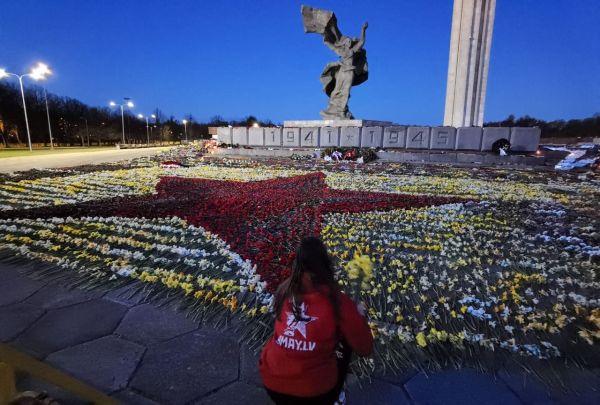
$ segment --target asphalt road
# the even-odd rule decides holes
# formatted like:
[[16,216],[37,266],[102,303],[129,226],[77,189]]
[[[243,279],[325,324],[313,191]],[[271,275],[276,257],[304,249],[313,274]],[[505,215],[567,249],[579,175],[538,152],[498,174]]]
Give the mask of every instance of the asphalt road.
[[150,156],[169,149],[171,147],[153,147],[155,148],[132,149],[125,149],[121,150],[115,149],[99,151],[73,152],[46,155],[13,157],[0,159],[0,173],[8,173],[33,169],[41,169],[62,168],[90,164],[96,164],[120,161],[138,157]]

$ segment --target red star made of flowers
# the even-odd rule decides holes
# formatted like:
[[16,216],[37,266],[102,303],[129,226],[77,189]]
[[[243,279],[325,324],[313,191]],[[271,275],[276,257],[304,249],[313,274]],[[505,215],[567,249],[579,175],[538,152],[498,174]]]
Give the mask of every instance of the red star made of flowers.
[[46,218],[50,217],[111,216],[155,218],[177,216],[196,226],[201,226],[220,237],[245,259],[252,261],[270,291],[274,291],[280,282],[289,276],[296,248],[305,236],[319,236],[324,214],[340,212],[355,213],[430,206],[461,201],[457,198],[330,189],[325,183],[325,174],[318,172],[305,175],[248,182],[214,180],[178,177],[162,177],[156,187],[157,194],[142,196],[130,196],[61,206],[47,207],[3,213],[0,217]]

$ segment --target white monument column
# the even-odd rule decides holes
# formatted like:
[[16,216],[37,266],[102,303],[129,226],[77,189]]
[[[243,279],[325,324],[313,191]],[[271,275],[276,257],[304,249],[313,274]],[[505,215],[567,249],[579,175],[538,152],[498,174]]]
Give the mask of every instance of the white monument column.
[[496,4],[496,0],[454,0],[447,83],[444,121],[444,125],[457,127],[468,126],[482,126],[489,64],[490,52]]

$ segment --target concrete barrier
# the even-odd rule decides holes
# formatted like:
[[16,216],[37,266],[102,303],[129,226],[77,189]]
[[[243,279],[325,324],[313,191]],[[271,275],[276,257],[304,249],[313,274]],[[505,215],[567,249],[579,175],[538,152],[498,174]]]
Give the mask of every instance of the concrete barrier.
[[406,136],[407,126],[389,126],[384,128],[383,135],[383,148],[406,148]]
[[304,127],[300,129],[300,145],[303,147],[319,147],[319,127]]
[[282,144],[282,129],[280,128],[268,127],[270,128],[265,128],[264,141],[265,146],[281,146]]
[[483,136],[481,150],[484,151],[491,151],[493,144],[497,141],[501,139],[505,139],[510,142],[510,127],[484,127],[483,130]]
[[429,149],[430,137],[430,127],[408,127],[407,131],[406,144],[406,149]]
[[454,150],[456,145],[456,129],[453,127],[433,127],[431,130],[430,142],[429,149],[445,149]]
[[300,128],[284,128],[283,131],[282,145],[285,147],[300,147]]
[[264,135],[265,131],[264,128],[260,128],[250,127],[248,133],[248,145],[253,146],[264,146],[265,144]]
[[361,128],[357,127],[342,127],[341,129],[340,142],[339,146],[344,147],[360,147],[360,132]]
[[360,146],[364,148],[367,147],[378,148],[382,147],[383,141],[383,127],[377,126],[372,126],[370,127],[366,127],[362,128]]
[[338,127],[322,127],[320,131],[320,136],[319,147],[332,147],[339,146],[340,142],[339,138],[340,128]]
[[231,144],[232,142],[232,128],[230,127],[219,127],[218,126],[217,131],[218,142],[222,143]]
[[235,127],[233,128],[232,143],[235,144],[244,145],[248,145],[248,132],[247,128],[243,127]]
[[460,150],[474,150],[478,151],[481,149],[482,137],[482,128],[478,127],[461,127],[457,129],[456,145],[455,149]]
[[511,151],[524,152],[532,152],[536,151],[539,145],[541,134],[541,128],[519,127],[512,127],[510,137]]

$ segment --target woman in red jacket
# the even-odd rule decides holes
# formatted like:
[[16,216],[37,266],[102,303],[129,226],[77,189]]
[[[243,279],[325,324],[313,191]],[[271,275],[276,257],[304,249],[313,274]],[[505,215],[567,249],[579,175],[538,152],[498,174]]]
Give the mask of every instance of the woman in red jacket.
[[297,252],[292,274],[279,288],[275,297],[275,312],[276,316],[274,334],[263,349],[259,363],[260,372],[267,391],[276,404],[334,404],[343,386],[349,360],[350,350],[346,352],[345,363],[338,366],[336,348],[340,342],[360,356],[369,356],[372,350],[373,339],[366,320],[352,300],[340,290],[334,278],[334,273],[330,258],[324,245],[318,238],[310,237],[303,240]]

